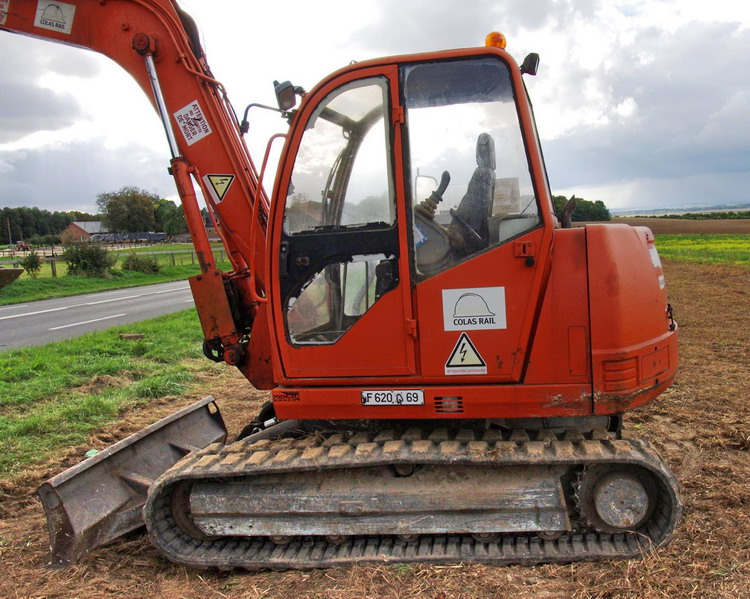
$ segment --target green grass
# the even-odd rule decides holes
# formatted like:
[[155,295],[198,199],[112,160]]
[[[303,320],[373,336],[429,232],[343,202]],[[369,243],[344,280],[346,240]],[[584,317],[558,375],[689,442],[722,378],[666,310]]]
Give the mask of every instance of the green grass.
[[732,234],[666,234],[656,236],[656,246],[661,257],[679,261],[716,264],[730,264],[750,267],[750,235]]
[[[200,373],[219,371],[220,367],[204,358],[201,349],[202,335],[195,310],[190,310],[42,346],[0,353],[0,479],[12,476],[30,463],[47,457],[67,446],[84,443],[92,430],[117,419],[128,407],[169,395],[184,394]],[[144,333],[143,340],[122,340],[119,333]]]

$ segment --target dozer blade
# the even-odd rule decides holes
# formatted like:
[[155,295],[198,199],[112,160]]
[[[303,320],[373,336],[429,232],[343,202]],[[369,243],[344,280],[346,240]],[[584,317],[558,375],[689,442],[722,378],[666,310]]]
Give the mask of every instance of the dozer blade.
[[51,566],[63,567],[76,561],[96,547],[109,543],[121,536],[144,525],[142,510],[151,483],[191,451],[204,448],[216,442],[225,442],[227,433],[223,420],[213,397],[209,396],[145,428],[43,483],[37,491],[45,510],[50,537]]

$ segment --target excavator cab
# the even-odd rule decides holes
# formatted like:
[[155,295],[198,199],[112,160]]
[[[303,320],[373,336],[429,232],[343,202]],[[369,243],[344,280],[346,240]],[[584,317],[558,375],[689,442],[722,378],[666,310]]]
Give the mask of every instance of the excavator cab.
[[[528,344],[527,314],[540,300],[539,286],[554,225],[548,189],[530,109],[518,68],[507,63],[507,55],[489,47],[439,57],[407,57],[394,64],[383,60],[357,64],[334,75],[306,96],[292,124],[276,184],[271,219],[271,269],[273,317],[282,369],[290,381],[329,379],[332,385],[351,384],[351,376],[375,379],[396,375],[438,381],[452,375],[483,375],[485,382],[518,381],[522,360],[510,355]],[[463,330],[469,330],[461,318],[476,319],[470,341],[481,367],[461,369],[446,366]],[[484,308],[476,313],[462,314],[460,298],[473,293]],[[505,289],[512,287],[514,304],[506,306]],[[360,404],[358,393],[350,401]],[[518,240],[524,240],[519,257]]]

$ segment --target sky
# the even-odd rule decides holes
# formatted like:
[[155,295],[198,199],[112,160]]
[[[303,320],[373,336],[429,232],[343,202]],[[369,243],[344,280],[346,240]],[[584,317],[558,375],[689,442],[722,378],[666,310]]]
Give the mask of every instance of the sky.
[[[612,209],[676,208],[750,202],[750,5],[736,0],[396,0],[289,0],[281,4],[251,0],[184,0],[182,4],[197,20],[212,73],[225,84],[237,112],[252,102],[274,105],[273,80],[288,80],[309,90],[325,76],[350,62],[391,55],[482,45],[489,31],[502,31],[508,39],[508,51],[520,62],[530,51],[541,54],[539,75],[525,78],[533,101],[553,194],[603,201]],[[33,206],[50,210],[96,211],[96,196],[130,184],[175,200],[174,183],[166,171],[169,155],[162,127],[145,96],[125,72],[109,60],[91,52],[0,32],[0,207]],[[256,163],[260,165],[268,137],[287,127],[274,113],[253,110],[247,140]]]

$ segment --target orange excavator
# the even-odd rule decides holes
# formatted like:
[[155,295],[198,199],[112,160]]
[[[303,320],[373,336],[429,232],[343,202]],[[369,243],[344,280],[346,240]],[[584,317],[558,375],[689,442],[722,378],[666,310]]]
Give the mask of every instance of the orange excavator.
[[[238,119],[220,82],[210,72],[193,20],[172,0],[6,0],[0,4],[0,29],[92,49],[110,57],[134,77],[161,116],[172,155],[171,166],[201,268],[190,280],[209,358],[237,367],[257,389],[270,390],[272,399],[232,442],[211,396],[133,435],[41,485],[39,493],[48,518],[54,563],[65,564],[145,523],[152,543],[170,560],[199,568],[305,568],[380,561],[520,563],[559,562],[635,556],[670,541],[681,512],[676,480],[658,454],[645,442],[622,438],[622,413],[653,400],[671,384],[678,364],[677,335],[654,238],[649,229],[612,223],[562,229],[554,210],[524,75],[536,75],[539,57],[532,53],[518,66],[500,34],[489,35],[485,46],[356,62],[328,76],[309,92],[288,82],[275,83],[280,115],[290,123],[284,144],[271,196],[261,186],[269,152],[257,170],[242,139],[247,119]],[[218,270],[198,205],[199,189],[232,263],[231,273]]]

